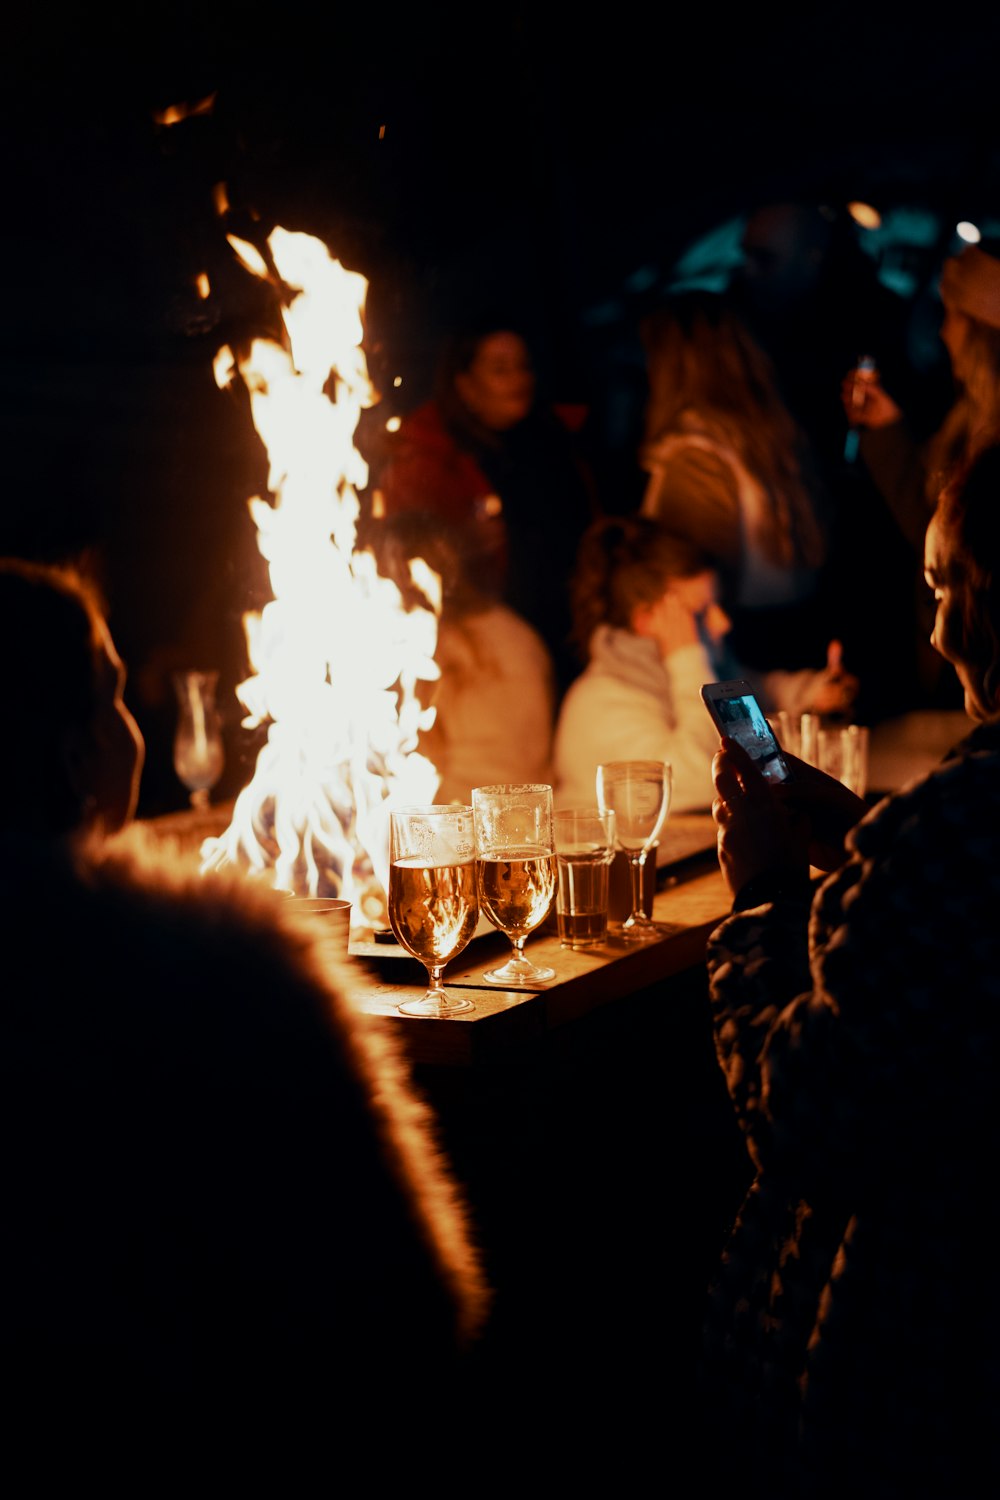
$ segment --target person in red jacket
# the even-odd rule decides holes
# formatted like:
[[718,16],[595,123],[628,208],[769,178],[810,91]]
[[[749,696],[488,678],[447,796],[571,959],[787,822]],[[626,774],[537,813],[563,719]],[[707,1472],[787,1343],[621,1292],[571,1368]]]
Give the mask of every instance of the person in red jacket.
[[568,583],[580,537],[600,510],[594,477],[581,440],[587,408],[552,404],[542,398],[532,351],[525,335],[499,317],[467,326],[449,336],[442,349],[431,398],[404,416],[372,478],[372,513],[391,517],[405,511],[424,512],[446,522],[453,532],[470,585],[487,596],[504,602],[536,627],[554,656],[559,687],[565,686],[579,668],[572,650]]

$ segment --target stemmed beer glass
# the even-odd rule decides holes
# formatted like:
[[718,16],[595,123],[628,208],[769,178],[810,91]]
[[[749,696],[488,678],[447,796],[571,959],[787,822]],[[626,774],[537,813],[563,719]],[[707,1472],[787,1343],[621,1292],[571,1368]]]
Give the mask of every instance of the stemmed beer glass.
[[482,910],[491,922],[511,939],[513,954],[503,966],[484,972],[486,982],[507,988],[541,984],[555,977],[554,968],[532,964],[523,954],[524,940],[547,916],[555,894],[557,874],[551,786],[536,784],[504,784],[472,788],[479,893]]
[[602,812],[614,811],[617,843],[629,856],[633,909],[621,928],[621,937],[628,942],[644,942],[659,938],[662,934],[644,906],[643,875],[647,855],[661,832],[669,809],[672,787],[672,768],[668,762],[648,760],[606,762],[597,767],[596,778],[597,803]]
[[203,810],[209,807],[209,792],[219,779],[224,768],[224,751],[220,719],[216,701],[218,671],[177,671],[172,676],[178,707],[178,717],[173,744],[173,764],[179,779],[189,791],[192,807]]
[[389,923],[399,944],[426,966],[429,986],[423,996],[397,1005],[403,1015],[422,1017],[447,1017],[475,1009],[470,999],[447,994],[441,982],[445,965],[465,948],[477,928],[479,915],[473,812],[470,806],[433,805],[403,808],[390,812]]

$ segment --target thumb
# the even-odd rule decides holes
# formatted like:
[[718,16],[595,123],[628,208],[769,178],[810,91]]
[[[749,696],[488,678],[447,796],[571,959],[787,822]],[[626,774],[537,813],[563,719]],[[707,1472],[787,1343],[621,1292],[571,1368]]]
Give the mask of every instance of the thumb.
[[827,650],[827,671],[834,674],[842,672],[842,643],[835,639],[830,641]]

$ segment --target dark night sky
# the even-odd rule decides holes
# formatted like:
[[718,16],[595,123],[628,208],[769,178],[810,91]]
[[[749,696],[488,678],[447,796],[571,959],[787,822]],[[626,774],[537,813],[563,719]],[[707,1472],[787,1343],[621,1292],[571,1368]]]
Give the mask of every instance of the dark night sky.
[[[993,73],[1000,30],[949,35],[940,23],[915,36],[870,8],[757,7],[732,19],[704,6],[682,22],[635,4],[594,15],[564,9],[557,20],[522,5],[473,19],[472,10],[326,6],[318,26],[312,8],[286,4],[266,12],[236,5],[161,8],[131,12],[42,7],[5,24],[0,100],[4,300],[0,331],[0,435],[8,470],[0,544],[43,551],[96,537],[103,546],[113,628],[134,675],[166,646],[191,643],[243,676],[242,611],[251,604],[257,553],[244,502],[263,481],[262,457],[247,414],[215,390],[210,361],[221,343],[260,315],[260,288],[234,264],[212,205],[212,185],[225,181],[237,229],[261,236],[274,224],[318,234],[345,265],[369,277],[367,353],[376,380],[402,369],[416,388],[428,369],[439,320],[468,289],[490,286],[534,311],[574,379],[595,356],[589,310],[621,299],[629,278],[644,265],[664,273],[694,237],[761,202],[783,197],[925,201],[956,216],[998,211],[1000,162]],[[167,130],[153,123],[157,109],[215,94],[213,111]],[[206,309],[190,291],[197,271],[209,270],[215,296]]]
[[[517,5],[472,24],[468,10],[415,7],[411,20],[381,6],[312,8],[289,4],[265,12],[231,4],[144,11],[141,42],[96,8],[42,9],[7,36],[4,133],[8,252],[21,250],[29,288],[46,288],[47,322],[56,339],[70,332],[110,344],[159,330],[190,273],[220,250],[209,194],[213,181],[226,180],[234,204],[291,227],[316,229],[344,262],[370,276],[373,303],[433,312],[457,280],[505,276],[569,324],[592,301],[615,295],[623,277],[645,262],[668,263],[693,235],[761,200],[790,193],[830,197],[997,192],[998,148],[991,70],[1000,28],[949,36],[939,23],[915,32],[872,8],[760,7],[724,20],[711,6],[657,23],[649,6],[614,7],[615,34],[571,11],[555,22]],[[214,113],[165,132],[152,125],[155,108],[215,93]],[[11,312],[35,328],[37,313],[19,293]]]

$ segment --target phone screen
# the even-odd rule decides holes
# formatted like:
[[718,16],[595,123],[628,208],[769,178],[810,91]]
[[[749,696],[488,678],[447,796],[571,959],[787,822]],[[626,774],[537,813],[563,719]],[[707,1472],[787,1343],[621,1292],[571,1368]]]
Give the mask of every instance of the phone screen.
[[774,734],[753,692],[748,689],[735,695],[729,695],[722,692],[716,697],[712,685],[702,692],[706,703],[722,735],[737,741],[752,758],[767,781],[780,782],[789,779],[790,772]]

